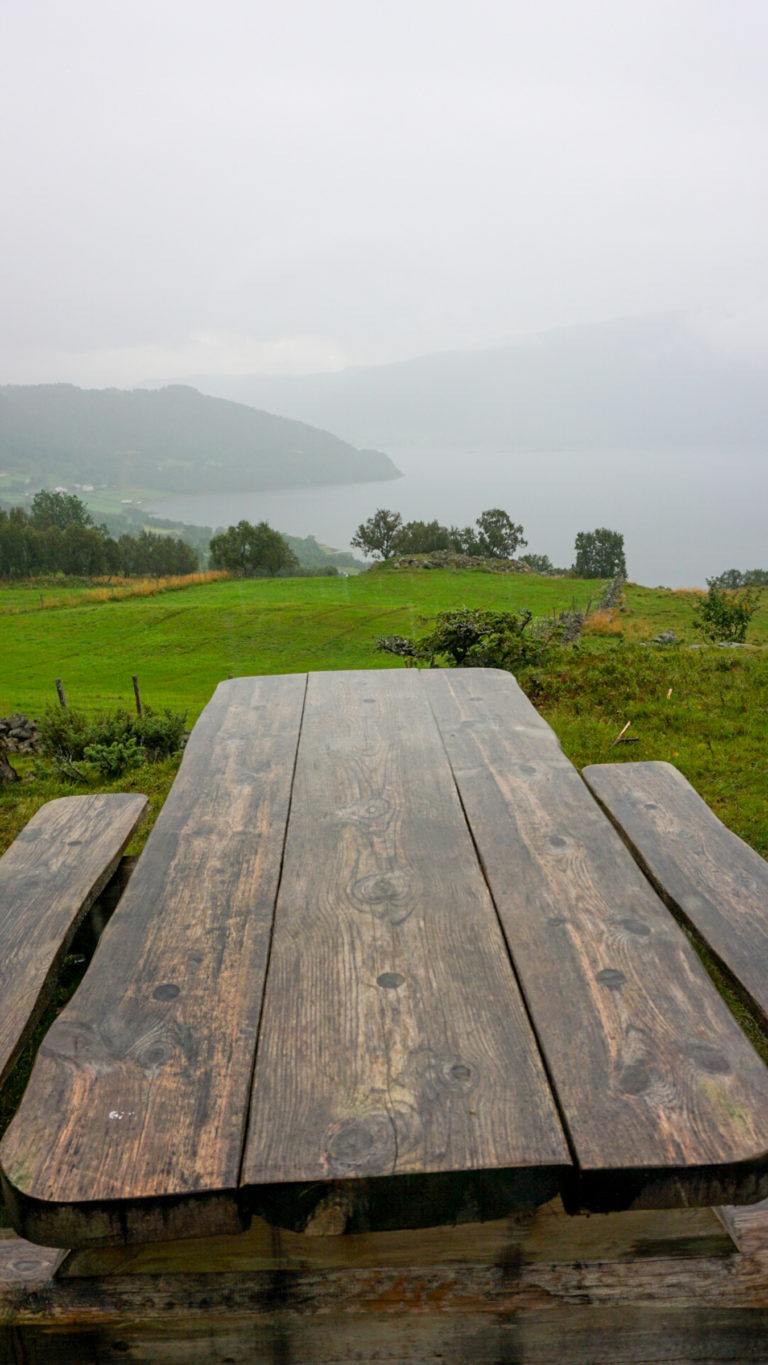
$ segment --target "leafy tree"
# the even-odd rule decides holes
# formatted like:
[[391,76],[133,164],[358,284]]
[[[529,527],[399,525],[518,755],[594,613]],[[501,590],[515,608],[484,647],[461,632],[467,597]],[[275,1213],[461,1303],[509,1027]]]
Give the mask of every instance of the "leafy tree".
[[465,555],[489,558],[513,559],[518,546],[526,546],[522,525],[513,523],[510,517],[502,508],[484,510],[473,525],[452,531],[456,549]]
[[741,571],[732,567],[713,579],[707,579],[708,585],[724,589],[735,589],[753,586],[764,586],[768,584],[768,570],[756,569]]
[[469,556],[481,556],[482,548],[476,530],[471,525],[463,528],[455,528],[454,535],[454,547],[457,552]]
[[388,559],[395,551],[397,534],[403,522],[400,513],[381,508],[367,521],[360,524],[350,542],[352,546],[375,558]]
[[718,585],[718,579],[707,580],[708,592],[695,607],[696,617],[694,625],[710,641],[730,641],[743,642],[752,617],[758,609],[758,594],[756,588],[738,592],[725,590]]
[[43,529],[55,526],[65,530],[71,526],[82,527],[91,527],[95,524],[84,503],[76,495],[43,489],[36,493],[32,500],[31,509],[31,518],[35,525]]
[[62,536],[63,559],[61,566],[65,574],[81,577],[87,577],[102,574],[107,566],[107,558],[105,546],[106,538],[97,528],[72,521],[64,530]]
[[260,574],[274,575],[282,569],[298,566],[298,559],[283,537],[264,521],[254,525],[242,519],[237,525],[228,527],[226,531],[212,537],[210,544],[210,565],[215,568],[225,568],[237,574],[248,577]]
[[619,575],[626,576],[626,564],[624,552],[624,539],[622,533],[604,528],[599,528],[590,532],[579,532],[576,537],[575,544],[576,557],[573,569],[576,576],[582,578],[613,578]]
[[[197,552],[190,546],[173,536],[144,531],[137,537],[125,533],[117,540],[111,537],[104,526],[95,527],[78,498],[72,498],[84,514],[80,515],[76,506],[70,520],[66,520],[73,507],[42,499],[37,508],[38,520],[22,508],[0,509],[0,578],[18,578],[50,573],[60,573],[83,577],[106,574],[141,575],[190,574],[198,568]],[[68,495],[46,495],[57,500]],[[49,514],[60,519],[48,521]]]
[[475,523],[478,529],[478,540],[481,554],[487,557],[512,559],[518,547],[527,545],[522,525],[513,523],[507,512],[499,508],[492,508],[481,513]]
[[398,554],[426,554],[453,548],[451,531],[436,520],[429,522],[415,520],[404,524],[397,531],[393,539],[394,552]]
[[534,573],[541,575],[552,575],[556,571],[549,557],[544,554],[527,553],[519,557],[522,563],[526,563]]

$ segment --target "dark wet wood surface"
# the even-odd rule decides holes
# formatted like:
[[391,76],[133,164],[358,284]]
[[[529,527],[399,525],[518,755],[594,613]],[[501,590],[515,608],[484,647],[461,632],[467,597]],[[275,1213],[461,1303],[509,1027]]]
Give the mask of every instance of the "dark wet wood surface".
[[722,1003],[685,938],[542,721],[509,675],[487,670],[386,671],[234,680],[221,685],[193,732],[179,775],[79,991],[45,1039],[23,1102],[0,1148],[5,1197],[18,1229],[43,1244],[70,1246],[232,1233],[256,1214],[282,1227],[323,1235],[489,1218],[551,1198],[559,1184],[569,1206],[598,1209],[756,1200],[768,1191],[768,1073]]
[[724,825],[674,766],[661,761],[589,766],[582,777],[628,843],[640,865],[672,907],[714,955],[760,1019],[764,1028],[768,1028],[768,863]]
[[468,820],[495,900],[575,1153],[581,1177],[577,1200],[588,1208],[665,1202],[728,1203],[742,1180],[755,1200],[765,1192],[750,1164],[768,1153],[768,1072],[712,985],[694,951],[561,750],[556,737],[508,675],[452,670],[429,675],[429,691]]
[[338,1365],[342,1361],[499,1365],[616,1365],[623,1364],[740,1365],[765,1361],[766,1303],[766,1209],[723,1211],[742,1250],[738,1250],[708,1210],[680,1210],[570,1219],[548,1205],[524,1221],[347,1237],[306,1237],[259,1226],[240,1236],[76,1253],[67,1278],[51,1278],[57,1255],[0,1232],[0,1359],[24,1365],[99,1364],[118,1359],[162,1365],[219,1365],[223,1361],[277,1365]]
[[[434,1182],[437,1206],[428,1213],[429,1181],[412,1179],[406,1203],[414,1222],[447,1221],[484,1196],[472,1173],[509,1171],[510,1197],[523,1201],[529,1172],[531,1203],[546,1197],[546,1168],[570,1167],[569,1153],[485,880],[479,868],[421,673],[312,674],[309,683],[275,928],[243,1172],[246,1186],[329,1181],[343,1184],[349,1201],[348,1229],[369,1217],[379,1226],[387,1213],[368,1206],[386,1194],[387,1183],[368,1184],[359,1178],[462,1174],[466,1181]],[[488,1188],[489,1199],[503,1205],[504,1183],[498,1174]],[[299,1223],[310,1213],[311,1203],[296,1210]],[[403,1203],[390,1217],[403,1221]],[[548,1189],[558,1187],[556,1168]]]
[[99,794],[65,797],[51,801],[39,809],[0,860],[0,1085],[5,1080],[41,1013],[77,927],[113,873],[128,842],[147,809],[147,798],[137,794]]
[[13,1214],[37,1241],[63,1246],[98,1237],[167,1236],[174,1227],[236,1228],[241,1224],[236,1198],[256,1040],[306,679],[299,677],[238,680],[221,686],[194,729],[176,780],[80,988],[46,1036],[18,1112],[2,1142],[0,1158]]

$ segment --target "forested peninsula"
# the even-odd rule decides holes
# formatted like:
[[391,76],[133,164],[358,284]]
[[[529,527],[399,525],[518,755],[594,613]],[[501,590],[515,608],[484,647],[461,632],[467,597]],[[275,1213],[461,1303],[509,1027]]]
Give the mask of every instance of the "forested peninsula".
[[150,494],[261,491],[398,478],[399,471],[384,452],[358,449],[326,431],[242,404],[207,396],[190,387],[177,385],[155,390],[84,390],[68,384],[0,387],[0,500],[10,501],[21,493],[42,486],[114,486],[140,488]]

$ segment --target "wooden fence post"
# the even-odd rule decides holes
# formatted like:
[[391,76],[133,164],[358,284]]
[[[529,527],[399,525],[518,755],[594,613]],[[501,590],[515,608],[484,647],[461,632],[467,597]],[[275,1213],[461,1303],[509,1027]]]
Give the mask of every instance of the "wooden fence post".
[[63,684],[61,679],[56,679],[55,683],[61,707],[67,710],[67,704],[64,691]]
[[140,693],[138,680],[136,675],[132,675],[133,686],[134,690],[137,714],[140,718],[143,714],[143,708]]

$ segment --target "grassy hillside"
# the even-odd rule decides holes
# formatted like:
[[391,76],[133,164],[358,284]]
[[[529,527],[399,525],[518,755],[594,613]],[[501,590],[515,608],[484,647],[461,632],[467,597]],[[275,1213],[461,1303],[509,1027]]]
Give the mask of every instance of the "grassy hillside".
[[574,598],[581,607],[599,591],[599,585],[527,576],[433,572],[425,573],[370,573],[352,578],[226,580],[150,596],[94,603],[88,588],[0,587],[0,628],[3,634],[3,667],[0,673],[0,716],[14,710],[37,712],[55,697],[54,679],[63,678],[71,705],[91,709],[114,705],[131,697],[131,674],[138,674],[147,700],[185,710],[195,719],[218,682],[229,675],[398,666],[398,661],[371,651],[378,635],[419,632],[421,618],[455,606],[529,607],[541,617],[569,606]]
[[[372,649],[378,635],[421,633],[421,619],[455,606],[529,608],[542,617],[597,597],[601,584],[467,572],[394,573],[381,571],[350,579],[217,581],[145,595],[109,598],[106,591],[58,585],[0,588],[3,665],[0,674],[0,716],[15,710],[37,715],[56,700],[54,679],[63,678],[70,706],[88,711],[132,705],[131,674],[137,674],[147,704],[184,711],[192,723],[221,679],[234,675],[325,669],[401,667],[401,661]],[[594,615],[578,645],[554,648],[538,666],[520,672],[519,680],[557,733],[575,764],[656,758],[678,765],[727,824],[768,857],[767,762],[763,719],[768,706],[768,590],[750,633],[750,648],[734,650],[703,646],[694,628],[695,594],[628,586],[622,610]],[[1,848],[43,800],[69,789],[34,760],[13,760],[28,780],[0,793]],[[155,768],[143,768],[112,784],[114,789],[148,790],[156,813],[176,767],[172,760]],[[676,631],[677,645],[648,644],[661,630]],[[613,744],[626,722],[631,724],[621,745]],[[152,584],[136,588],[149,594]]]

